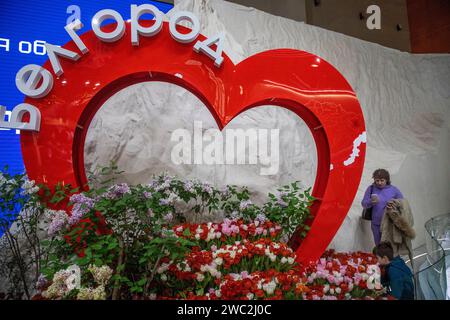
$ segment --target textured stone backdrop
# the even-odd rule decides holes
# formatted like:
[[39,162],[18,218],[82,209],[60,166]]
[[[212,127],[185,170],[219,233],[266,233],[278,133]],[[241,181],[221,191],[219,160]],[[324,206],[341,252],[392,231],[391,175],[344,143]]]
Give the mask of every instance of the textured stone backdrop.
[[[339,250],[371,250],[373,243],[369,223],[360,221],[360,201],[370,181],[373,170],[382,166],[391,172],[393,182],[410,201],[414,214],[417,237],[413,244],[415,248],[425,242],[423,223],[430,218],[450,211],[450,55],[414,55],[387,48],[323,29],[272,15],[253,9],[218,0],[176,1],[174,11],[185,10],[194,12],[200,18],[202,35],[211,36],[220,31],[226,31],[224,50],[235,63],[261,51],[278,48],[293,48],[316,54],[334,65],[349,82],[357,94],[365,116],[367,131],[367,145],[366,164],[359,190],[352,207],[330,246]],[[203,178],[217,184],[232,183],[249,185],[262,194],[280,184],[299,179],[306,185],[311,185],[315,175],[316,157],[314,143],[305,125],[287,110],[271,107],[265,107],[248,111],[229,125],[239,127],[258,125],[262,128],[280,127],[281,143],[280,174],[273,177],[259,176],[256,165],[240,168],[174,166],[169,162],[170,150],[166,143],[171,131],[177,128],[192,128],[194,119],[201,120],[210,127],[215,127],[215,123],[205,107],[191,94],[179,88],[165,84],[152,83],[137,85],[118,93],[107,102],[95,118],[89,130],[85,150],[87,168],[116,159],[123,170],[127,171],[125,178],[128,182],[145,182],[152,174],[165,170],[178,175]]]

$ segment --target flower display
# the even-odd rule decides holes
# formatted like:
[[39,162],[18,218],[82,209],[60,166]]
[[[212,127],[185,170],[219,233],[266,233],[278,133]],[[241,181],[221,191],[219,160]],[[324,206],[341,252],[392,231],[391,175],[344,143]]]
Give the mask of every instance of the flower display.
[[268,237],[274,240],[279,238],[282,230],[281,226],[260,217],[249,223],[245,223],[243,219],[224,219],[224,221],[220,223],[213,223],[211,222],[199,224],[185,224],[174,226],[172,229],[176,236],[188,239],[200,241],[200,244],[207,248],[209,244],[213,243],[217,244],[224,243],[232,243],[237,240],[250,239],[257,239],[263,237]]
[[[300,264],[294,251],[285,242],[297,230],[301,230],[300,238],[305,237],[309,229],[310,216],[309,208],[314,199],[307,190],[302,192],[297,182],[280,188],[277,194],[269,193],[267,201],[260,207],[252,201],[250,192],[246,187],[228,186],[220,188],[198,180],[182,180],[164,174],[156,177],[148,184],[134,186],[123,183],[108,185],[83,192],[63,186],[55,187],[54,197],[51,190],[40,190],[22,174],[16,177],[1,173],[0,186],[8,200],[5,205],[12,206],[17,199],[39,203],[39,194],[50,195],[60,210],[51,210],[45,206],[40,207],[48,223],[46,247],[42,248],[49,258],[40,262],[34,281],[38,298],[91,300],[114,299],[174,299],[227,300],[291,299],[310,300],[391,299],[381,284],[381,273],[375,256],[364,252],[338,253],[332,250],[327,251],[316,261],[306,264]],[[29,221],[22,217],[23,222]]]
[[[381,274],[375,255],[361,252],[349,253],[337,253],[332,250],[327,251],[318,261],[305,265],[299,265],[296,261],[296,255],[286,244],[272,239],[275,234],[259,238],[262,234],[257,231],[258,227],[268,230],[280,230],[271,222],[260,218],[247,225],[240,220],[225,220],[221,223],[189,224],[174,226],[173,230],[177,236],[197,241],[200,245],[192,248],[182,261],[173,261],[165,259],[157,271],[161,280],[165,285],[178,288],[173,298],[180,299],[243,300],[266,299],[338,300],[361,299],[388,299],[381,284]],[[238,236],[243,238],[239,241],[235,241]]]
[[62,298],[71,291],[78,288],[80,283],[80,269],[78,265],[73,265],[65,269],[59,271],[55,273],[51,284],[46,290],[42,292],[42,297],[49,299],[60,299]]

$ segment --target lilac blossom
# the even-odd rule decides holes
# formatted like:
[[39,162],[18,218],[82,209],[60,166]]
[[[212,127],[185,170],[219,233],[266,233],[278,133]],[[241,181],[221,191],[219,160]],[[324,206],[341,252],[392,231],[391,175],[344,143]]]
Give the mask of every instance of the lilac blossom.
[[143,194],[145,198],[150,199],[152,197],[152,193],[148,191],[144,191]]
[[228,187],[228,186],[220,190],[222,197],[226,198],[230,196],[231,193]]
[[41,274],[40,274],[36,283],[36,289],[40,291],[41,291],[45,288],[48,283],[48,280],[45,275]]
[[81,194],[75,194],[71,196],[70,201],[75,204],[74,205],[72,209],[71,216],[70,216],[68,221],[70,225],[73,225],[79,222],[83,217],[86,214],[95,206],[96,201],[93,199],[88,197],[83,194],[79,193]]
[[117,184],[110,187],[108,191],[105,195],[106,198],[111,199],[116,199],[124,195],[125,194],[130,193],[130,187],[125,183],[120,183],[122,184]]
[[49,236],[53,236],[55,235],[67,226],[68,222],[68,217],[65,211],[62,210],[56,211],[51,210],[51,221],[48,230],[48,234]]
[[251,200],[245,200],[247,201],[242,201],[240,204],[240,209],[241,211],[246,209],[252,205],[252,204]]
[[165,206],[170,205],[170,200],[168,199],[160,199],[159,202],[160,205]]
[[213,189],[212,188],[208,183],[204,183],[202,187],[202,191],[206,193],[211,194],[213,193]]
[[195,193],[194,185],[192,181],[187,181],[184,183],[184,187],[185,191],[192,193]]
[[164,220],[167,222],[169,222],[173,220],[173,214],[170,212],[168,213],[164,216]]
[[261,213],[257,215],[255,219],[256,221],[260,221],[258,222],[264,223],[267,219],[264,213]]
[[128,193],[130,193],[130,189],[128,185],[125,183],[120,183],[122,184],[118,184],[111,187],[113,188],[109,188],[111,189],[116,193],[122,195]]

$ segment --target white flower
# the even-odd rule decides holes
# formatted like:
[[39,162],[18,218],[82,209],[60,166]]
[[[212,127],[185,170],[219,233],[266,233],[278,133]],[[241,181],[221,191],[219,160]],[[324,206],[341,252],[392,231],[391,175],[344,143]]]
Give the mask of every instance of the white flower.
[[252,293],[248,293],[247,296],[248,300],[253,300],[254,296],[254,294]]
[[163,274],[161,275],[161,279],[163,282],[167,281],[167,275]]
[[289,264],[293,264],[295,260],[293,259],[295,258],[290,257],[287,259]]
[[375,274],[379,274],[380,272],[380,270],[378,266],[376,265],[368,265],[367,268],[366,272],[370,275]]
[[202,282],[204,279],[205,278],[203,274],[201,273],[196,272],[198,273],[196,273],[197,277],[196,278],[198,282]]
[[195,235],[195,239],[198,240],[200,239],[200,235],[198,233]]
[[223,259],[219,257],[215,259],[214,258],[214,263],[219,266],[220,265],[223,263]]
[[288,261],[286,257],[282,257],[281,259],[281,263],[284,264]]
[[23,192],[22,190],[22,195],[30,195],[35,193],[39,191],[39,187],[35,186],[35,181],[33,180],[30,181],[26,179],[22,185]]
[[330,287],[327,283],[325,286],[324,284],[323,292],[324,294],[328,292],[330,289]]
[[222,297],[221,296],[221,291],[220,290],[216,290],[215,293],[218,298]]
[[260,289],[262,289],[262,284],[263,280],[260,280],[257,284],[257,288]]
[[[157,269],[157,273],[161,274],[162,273],[163,273],[168,270],[168,269],[170,265],[165,263],[164,263]],[[180,267],[179,269],[181,269]],[[177,266],[178,268],[178,265]]]
[[341,292],[341,288],[339,287],[338,286],[335,290],[336,294],[340,294]]
[[274,293],[276,287],[276,283],[273,281],[268,282],[270,283],[265,284],[262,286],[264,291],[265,291],[270,295]]

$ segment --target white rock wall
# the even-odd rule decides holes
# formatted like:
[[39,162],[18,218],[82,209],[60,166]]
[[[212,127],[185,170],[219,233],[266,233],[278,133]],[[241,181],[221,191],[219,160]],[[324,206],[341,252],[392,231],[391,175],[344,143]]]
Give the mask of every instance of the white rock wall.
[[[357,94],[365,116],[368,140],[365,167],[360,187],[350,211],[330,246],[339,250],[370,250],[373,244],[369,223],[360,221],[360,201],[375,169],[381,167],[390,170],[393,182],[410,201],[415,219],[417,237],[413,244],[416,248],[425,242],[424,222],[433,216],[450,212],[450,55],[414,55],[387,48],[323,29],[272,15],[253,9],[218,0],[177,0],[173,11],[184,10],[192,11],[200,18],[202,35],[211,36],[220,31],[226,31],[224,50],[235,64],[254,53],[277,48],[293,48],[316,54],[334,65],[350,83]],[[238,127],[280,128],[280,174],[271,177],[258,175],[258,166],[233,167],[214,166],[175,166],[169,161],[171,148],[163,141],[169,141],[171,132],[177,128],[193,128],[193,118],[200,120],[209,127],[215,127],[214,121],[204,106],[189,92],[168,84],[153,83],[136,85],[120,92],[107,101],[90,126],[85,148],[87,170],[99,164],[106,164],[111,159],[118,160],[121,169],[127,172],[125,180],[132,183],[145,182],[152,174],[165,170],[181,176],[196,177],[218,184],[231,183],[244,184],[257,189],[259,197],[268,190],[273,190],[278,185],[300,179],[304,185],[312,185],[315,176],[316,158],[314,143],[304,123],[288,111],[279,108],[265,107],[248,111],[229,125]],[[115,114],[115,110],[120,110],[120,115]]]

